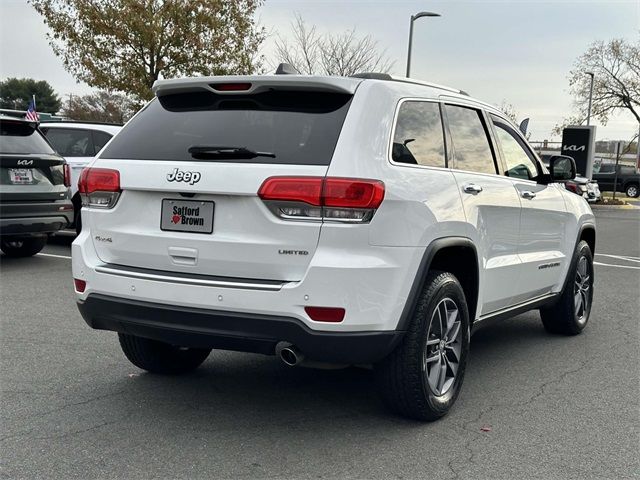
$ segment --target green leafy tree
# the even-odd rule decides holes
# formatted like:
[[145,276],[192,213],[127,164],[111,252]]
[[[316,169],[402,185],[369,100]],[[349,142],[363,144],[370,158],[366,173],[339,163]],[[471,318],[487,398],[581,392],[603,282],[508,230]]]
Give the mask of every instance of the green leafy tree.
[[264,30],[255,24],[254,13],[264,0],[29,0],[51,30],[48,39],[56,55],[62,58],[65,68],[78,80],[100,89],[123,92],[140,100],[150,99],[152,94],[150,89],[156,79],[197,75],[248,74],[253,72],[259,62],[256,52],[264,37]]
[[36,97],[36,108],[38,112],[55,113],[60,109],[61,104],[60,100],[49,83],[45,81],[40,81],[30,78],[8,78],[0,83],[0,108],[23,110],[27,109],[33,95]]
[[61,113],[67,118],[72,120],[113,123],[124,123],[136,112],[138,105],[127,96],[121,94],[102,91],[81,96],[72,96],[65,102]]

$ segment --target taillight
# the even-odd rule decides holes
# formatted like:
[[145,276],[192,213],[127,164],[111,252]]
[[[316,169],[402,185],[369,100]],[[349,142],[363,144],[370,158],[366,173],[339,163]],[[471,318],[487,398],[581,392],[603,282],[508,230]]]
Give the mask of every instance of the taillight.
[[565,188],[570,191],[574,193],[579,194],[579,192],[576,184],[568,182],[566,183],[565,184]]
[[80,178],[78,182],[78,189],[81,196],[83,206],[94,208],[113,208],[117,201],[121,192],[119,171],[113,169],[97,168],[90,167],[82,170]]
[[385,188],[383,182],[376,180],[333,177],[270,177],[264,181],[258,192],[260,197],[276,215],[283,219],[298,220],[318,220],[362,223],[370,221],[373,215],[384,199]]
[[67,187],[71,187],[71,176],[70,167],[66,162],[63,166],[64,185]]

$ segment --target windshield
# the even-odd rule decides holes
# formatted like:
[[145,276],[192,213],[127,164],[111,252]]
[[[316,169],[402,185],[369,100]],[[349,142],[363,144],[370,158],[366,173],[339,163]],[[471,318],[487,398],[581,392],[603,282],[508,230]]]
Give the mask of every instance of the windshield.
[[164,160],[194,161],[190,149],[195,146],[221,146],[258,152],[267,152],[271,155],[220,155],[201,155],[203,161],[326,165],[330,163],[351,99],[351,95],[325,92],[283,91],[271,91],[250,95],[221,95],[206,91],[167,95],[153,101],[122,130],[107,147],[101,157],[111,159]]

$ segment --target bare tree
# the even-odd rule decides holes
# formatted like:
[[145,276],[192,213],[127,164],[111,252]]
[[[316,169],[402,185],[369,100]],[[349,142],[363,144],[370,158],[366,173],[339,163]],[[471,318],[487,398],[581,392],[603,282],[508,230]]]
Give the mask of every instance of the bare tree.
[[328,33],[319,33],[315,25],[309,27],[298,13],[292,23],[292,35],[290,40],[278,35],[275,45],[277,59],[276,64],[282,62],[289,63],[301,73],[309,75],[328,75],[347,76],[363,72],[376,72],[387,73],[392,69],[394,62],[389,59],[385,50],[381,50],[377,41],[369,35],[363,36],[358,35],[354,29],[336,35]]
[[629,111],[640,124],[640,36],[635,43],[619,39],[612,40],[607,43],[600,41],[595,42],[576,60],[575,65],[569,76],[570,91],[575,98],[574,102],[576,114],[566,119],[554,128],[554,133],[560,133],[565,126],[571,124],[583,124],[587,117],[591,79],[587,72],[594,73],[592,117],[598,120],[601,124],[605,125],[611,115],[619,111]]

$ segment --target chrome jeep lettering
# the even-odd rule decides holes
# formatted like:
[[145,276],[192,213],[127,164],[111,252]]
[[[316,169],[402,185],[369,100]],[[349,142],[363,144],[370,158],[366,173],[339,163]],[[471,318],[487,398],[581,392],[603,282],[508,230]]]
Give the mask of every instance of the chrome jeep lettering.
[[177,168],[173,168],[175,169],[166,176],[167,180],[171,182],[183,182],[188,183],[192,185],[198,182],[201,178],[201,173],[196,171],[182,171]]

